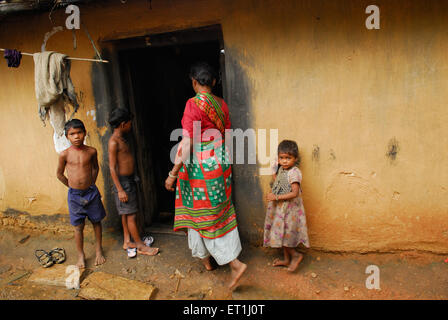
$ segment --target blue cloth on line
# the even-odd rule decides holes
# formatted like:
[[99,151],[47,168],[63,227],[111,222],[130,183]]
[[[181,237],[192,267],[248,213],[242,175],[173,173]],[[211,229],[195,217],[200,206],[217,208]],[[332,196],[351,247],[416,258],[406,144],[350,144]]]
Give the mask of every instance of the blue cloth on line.
[[15,49],[5,49],[4,53],[4,57],[7,61],[8,67],[15,67],[15,68],[19,67],[21,60],[22,55],[20,51],[18,51]]

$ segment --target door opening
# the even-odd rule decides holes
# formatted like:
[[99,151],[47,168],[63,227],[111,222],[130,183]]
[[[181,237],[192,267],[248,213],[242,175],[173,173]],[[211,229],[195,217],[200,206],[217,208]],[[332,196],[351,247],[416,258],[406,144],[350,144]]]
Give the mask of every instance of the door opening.
[[[119,52],[119,60],[130,110],[134,114],[133,125],[133,140],[131,144],[135,152],[137,173],[141,181],[139,193],[140,205],[143,215],[145,226],[156,225],[167,227],[172,226],[174,215],[174,192],[167,191],[164,186],[165,180],[173,166],[170,157],[171,150],[179,141],[170,141],[170,136],[173,130],[181,127],[181,121],[186,101],[195,95],[188,74],[192,64],[199,61],[205,61],[212,65],[219,75],[213,93],[219,96],[223,97],[224,52],[223,47],[222,34],[220,26],[202,28],[150,36],[140,40],[136,39],[129,39],[127,44]],[[143,39],[145,47],[133,46],[128,43],[142,43]]]

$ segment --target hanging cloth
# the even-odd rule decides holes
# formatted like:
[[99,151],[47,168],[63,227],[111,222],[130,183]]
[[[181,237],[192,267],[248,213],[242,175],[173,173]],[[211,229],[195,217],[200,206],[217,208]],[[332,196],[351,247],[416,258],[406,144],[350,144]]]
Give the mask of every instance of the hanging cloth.
[[22,56],[21,52],[15,49],[5,49],[4,53],[4,57],[7,61],[8,68],[9,67],[11,67],[18,68],[20,64]]
[[38,53],[33,54],[35,65],[35,91],[38,104],[38,113],[44,124],[49,113],[50,122],[54,129],[54,138],[57,152],[61,151],[67,147],[67,142],[64,133],[64,126],[66,121],[65,112],[65,102],[67,101],[72,104],[75,113],[79,107],[76,95],[72,81],[70,77],[70,61],[66,59],[67,55],[49,51]]

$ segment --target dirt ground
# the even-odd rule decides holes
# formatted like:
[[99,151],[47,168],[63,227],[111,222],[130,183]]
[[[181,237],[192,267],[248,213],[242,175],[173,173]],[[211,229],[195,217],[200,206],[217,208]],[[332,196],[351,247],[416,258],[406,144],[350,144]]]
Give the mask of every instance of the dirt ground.
[[[190,256],[186,236],[152,233],[155,238],[154,246],[160,247],[161,253],[155,257],[139,256],[133,259],[127,258],[126,253],[122,248],[122,238],[120,233],[109,230],[103,230],[103,245],[107,261],[103,266],[94,267],[94,238],[91,232],[86,233],[85,248],[87,259],[87,273],[101,271],[149,283],[157,288],[153,299],[213,300],[218,299],[226,300],[279,299],[284,300],[347,299],[448,299],[448,263],[444,262],[446,256],[417,252],[410,252],[375,254],[338,254],[309,250],[297,271],[291,274],[284,267],[272,267],[272,260],[282,253],[278,250],[256,247],[243,243],[243,251],[239,259],[248,264],[248,268],[237,289],[230,293],[225,287],[230,275],[229,266],[224,266],[210,272],[206,271],[200,262]],[[36,249],[50,250],[55,247],[64,247],[67,253],[66,265],[76,264],[76,254],[73,234],[33,233],[29,231],[3,228],[0,232],[0,300],[40,299],[45,300],[78,300],[78,290],[70,290],[61,287],[37,285],[26,280],[33,271],[40,267],[34,255]],[[365,272],[368,265],[377,265],[380,271],[380,290],[367,289],[365,284],[368,276]],[[184,276],[176,292],[177,278],[173,276],[177,268]]]

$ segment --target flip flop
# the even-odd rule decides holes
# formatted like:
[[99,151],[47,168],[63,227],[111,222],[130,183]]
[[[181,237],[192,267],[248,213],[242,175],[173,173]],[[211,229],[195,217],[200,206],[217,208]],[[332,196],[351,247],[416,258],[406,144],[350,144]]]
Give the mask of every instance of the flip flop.
[[150,247],[154,241],[154,238],[152,236],[148,235],[149,236],[144,236],[142,239],[146,246]]
[[60,263],[64,262],[66,258],[65,251],[63,248],[53,248],[49,253],[54,263],[60,264]]
[[157,248],[153,248],[157,250],[156,251],[154,254],[151,254],[150,252],[138,250],[137,248],[137,251],[138,253],[143,255],[154,256],[158,254],[159,253],[159,249]]
[[136,257],[137,253],[137,248],[129,248],[125,251],[127,251],[127,254],[128,258],[132,258]]
[[49,267],[54,264],[54,262],[50,254],[44,250],[39,249],[35,251],[35,255],[38,260],[39,264],[45,268]]

